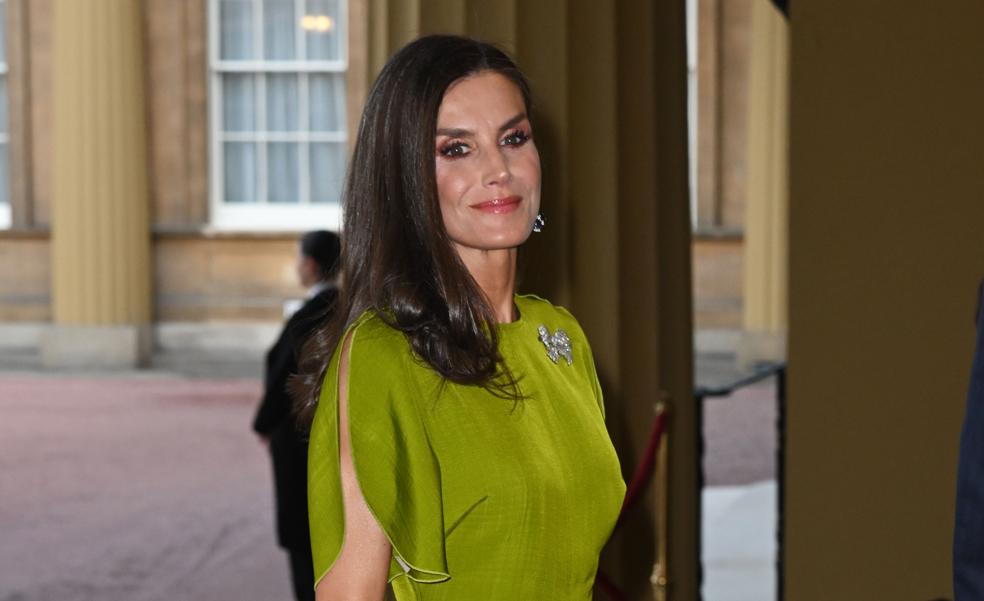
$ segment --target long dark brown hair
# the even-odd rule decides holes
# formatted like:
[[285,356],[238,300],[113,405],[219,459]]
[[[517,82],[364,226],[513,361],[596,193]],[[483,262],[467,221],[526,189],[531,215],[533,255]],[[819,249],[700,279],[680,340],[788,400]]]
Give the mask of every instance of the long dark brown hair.
[[531,115],[531,94],[527,80],[506,53],[489,44],[459,36],[437,35],[421,37],[400,50],[388,61],[372,87],[363,112],[343,196],[344,214],[341,263],[342,283],[334,316],[309,339],[301,353],[298,376],[291,383],[302,425],[310,422],[329,361],[347,326],[368,310],[405,334],[414,352],[449,382],[484,386],[499,396],[519,399],[516,382],[499,355],[495,316],[489,302],[456,253],[444,226],[437,193],[435,169],[435,142],[438,112],[446,90],[456,81],[486,70],[502,74],[516,85],[523,97],[527,115]]

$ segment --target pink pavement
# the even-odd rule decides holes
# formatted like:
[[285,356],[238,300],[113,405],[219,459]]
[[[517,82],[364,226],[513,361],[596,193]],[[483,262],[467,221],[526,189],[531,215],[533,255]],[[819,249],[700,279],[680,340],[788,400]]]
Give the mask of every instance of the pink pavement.
[[270,465],[266,450],[250,431],[250,420],[261,389],[259,380],[198,380],[164,374],[135,372],[116,375],[0,375],[0,601],[224,601],[269,601],[291,599],[286,556],[275,546]]

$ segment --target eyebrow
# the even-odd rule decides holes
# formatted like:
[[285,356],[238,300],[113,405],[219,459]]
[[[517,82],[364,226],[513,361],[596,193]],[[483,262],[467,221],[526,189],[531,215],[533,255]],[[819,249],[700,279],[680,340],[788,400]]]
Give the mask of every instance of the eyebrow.
[[[436,134],[451,137],[467,137],[472,136],[474,132],[470,130],[461,128],[439,128]],[[515,126],[521,122],[527,119],[527,114],[524,112],[516,115],[500,126],[498,132],[501,133]]]

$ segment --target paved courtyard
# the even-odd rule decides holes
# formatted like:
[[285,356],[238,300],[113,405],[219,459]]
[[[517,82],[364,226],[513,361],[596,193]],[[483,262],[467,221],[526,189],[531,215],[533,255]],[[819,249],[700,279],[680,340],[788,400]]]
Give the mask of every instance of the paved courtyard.
[[266,451],[248,428],[260,383],[253,379],[202,380],[157,373],[92,376],[17,374],[0,374],[0,549],[0,601],[215,601],[219,600],[268,601],[291,598],[285,555],[275,546],[269,466]]
[[[773,601],[776,597],[776,559],[778,550],[775,527],[777,518],[776,453],[777,449],[776,427],[777,411],[775,378],[738,390],[730,397],[706,399],[704,406],[704,426],[705,446],[704,467],[706,487],[703,492],[702,545],[704,601]],[[736,370],[729,357],[703,356],[696,361],[697,380],[702,386],[724,386],[739,380],[743,374]]]

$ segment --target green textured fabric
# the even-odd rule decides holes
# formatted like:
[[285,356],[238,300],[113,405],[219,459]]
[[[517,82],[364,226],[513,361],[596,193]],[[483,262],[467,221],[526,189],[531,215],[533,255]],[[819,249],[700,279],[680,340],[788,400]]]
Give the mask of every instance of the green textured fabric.
[[[355,322],[349,361],[349,431],[356,474],[365,500],[393,546],[390,582],[398,601],[538,600],[590,601],[599,553],[614,525],[625,491],[617,458],[605,428],[603,404],[590,349],[581,329],[569,312],[535,296],[516,296],[520,317],[516,322],[499,325],[500,352],[519,381],[524,398],[518,402],[498,398],[481,388],[447,383],[412,353],[405,336],[369,313]],[[344,512],[340,480],[338,428],[338,352],[329,365],[312,429],[309,451],[309,505],[315,574],[319,581],[337,559],[344,535]],[[565,330],[572,341],[573,363],[551,361],[537,333],[538,325]]]

